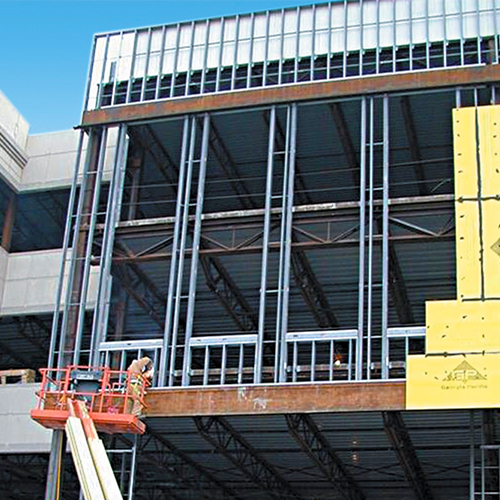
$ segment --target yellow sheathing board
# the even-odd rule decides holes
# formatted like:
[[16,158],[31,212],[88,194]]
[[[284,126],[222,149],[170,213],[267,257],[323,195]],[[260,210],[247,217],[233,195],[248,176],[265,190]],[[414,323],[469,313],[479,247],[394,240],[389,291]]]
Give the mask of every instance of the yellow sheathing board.
[[476,354],[464,356],[411,356],[408,360],[406,403],[407,409],[439,409],[462,408],[494,408],[500,406],[500,393],[498,389],[500,382],[500,369],[499,356],[494,354]]
[[458,200],[463,197],[470,198],[477,198],[478,193],[477,172],[476,126],[476,113],[475,108],[453,109],[454,137],[454,159],[455,195]]
[[481,294],[481,278],[479,224],[479,203],[472,201],[455,203],[456,231],[457,279],[457,291],[459,299],[468,298],[479,298]]
[[[484,266],[485,298],[500,298],[500,200],[488,200],[482,202],[482,210],[483,244],[484,252],[483,252]],[[500,302],[496,305],[500,310]]]
[[500,304],[494,301],[474,302],[446,301],[426,302],[426,320],[427,324],[426,341],[426,354],[443,353],[465,353],[489,351],[500,352]]
[[[426,304],[426,356],[409,356],[407,362],[406,405],[408,409],[485,408],[500,408],[500,301],[491,299],[500,297],[500,105],[479,108],[467,108],[453,111],[454,134],[455,188],[457,279],[458,300],[430,302]],[[478,152],[480,173],[478,177]],[[484,300],[466,301],[480,298]],[[476,138],[476,125],[479,132]]]
[[479,132],[479,150],[480,154],[481,184],[482,197],[495,197],[500,195],[500,106],[486,106],[478,108]]

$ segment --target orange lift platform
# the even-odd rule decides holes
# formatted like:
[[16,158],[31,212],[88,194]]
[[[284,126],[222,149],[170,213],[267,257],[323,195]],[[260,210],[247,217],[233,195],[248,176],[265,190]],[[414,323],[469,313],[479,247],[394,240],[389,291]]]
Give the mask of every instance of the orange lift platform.
[[31,411],[31,418],[47,428],[64,430],[67,420],[70,415],[69,401],[84,401],[90,417],[93,421],[97,430],[110,434],[119,433],[143,434],[147,428],[138,416],[132,413],[133,408],[145,409],[144,396],[148,383],[147,379],[132,380],[126,371],[114,370],[107,367],[96,367],[71,365],[65,368],[45,368],[40,370],[42,377],[41,388],[37,394],[38,399],[36,408]]

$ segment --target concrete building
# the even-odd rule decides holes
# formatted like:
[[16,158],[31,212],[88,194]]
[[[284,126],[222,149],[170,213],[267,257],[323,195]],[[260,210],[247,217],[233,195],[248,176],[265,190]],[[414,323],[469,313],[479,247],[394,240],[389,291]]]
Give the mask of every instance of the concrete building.
[[[103,364],[123,369],[138,355],[149,355],[155,362],[155,378],[147,399],[147,433],[140,438],[113,434],[106,442],[127,499],[193,498],[372,499],[492,499],[500,495],[496,395],[500,283],[498,279],[500,173],[496,166],[498,109],[499,0],[363,0],[345,1],[102,34],[95,37],[80,130],[29,137],[27,124],[2,96],[0,139],[2,250],[0,257],[0,368],[64,367],[68,364]],[[9,423],[0,457],[5,498],[44,498],[51,437],[38,428],[28,440],[18,430],[37,428],[15,415],[24,415],[35,386],[6,386],[4,395],[27,393],[0,417]],[[79,498],[73,470],[67,458],[62,498]],[[55,498],[50,480],[46,498]]]

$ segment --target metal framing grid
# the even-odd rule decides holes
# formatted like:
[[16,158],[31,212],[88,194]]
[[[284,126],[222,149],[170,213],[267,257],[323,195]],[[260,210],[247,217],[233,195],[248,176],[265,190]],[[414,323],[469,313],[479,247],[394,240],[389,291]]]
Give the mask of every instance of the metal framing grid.
[[445,0],[422,0],[413,2],[402,0],[362,0],[355,2],[339,2],[286,9],[251,14],[97,35],[94,44],[85,102],[86,109],[186,96],[322,80],[344,79],[350,77],[414,71],[498,62],[497,0],[476,0],[451,4]]
[[[390,106],[404,105],[405,97],[384,94],[356,99],[360,115],[359,160],[354,153],[354,140],[345,129],[340,137],[354,180],[359,187],[359,202],[301,205],[303,184],[296,156],[297,127],[302,105],[271,106],[263,111],[267,128],[267,167],[263,209],[245,208],[236,212],[208,214],[203,211],[208,158],[228,166],[232,162],[211,114],[187,115],[177,122],[182,124],[179,164],[164,151],[172,166],[169,171],[177,187],[175,217],[160,220],[122,221],[135,216],[136,209],[122,207],[125,176],[131,178],[136,191],[130,195],[137,199],[139,186],[133,164],[143,144],[133,127],[120,126],[109,188],[101,193],[108,128],[90,128],[89,148],[84,162],[79,152],[64,242],[61,276],[67,275],[66,300],[62,301],[63,279],[59,286],[51,342],[49,364],[86,361],[97,363],[102,352],[125,364],[124,352],[152,353],[159,371],[155,382],[157,386],[248,384],[333,380],[338,364],[348,380],[386,379],[404,373],[404,362],[413,338],[423,338],[423,330],[406,329],[414,322],[394,244],[399,241],[428,241],[453,238],[451,225],[438,233],[404,220],[398,213],[399,207],[425,207],[452,201],[446,196],[426,196],[409,199],[390,199]],[[328,248],[340,245],[358,246],[358,328],[342,329],[326,314],[330,307],[304,253],[309,248]],[[138,304],[163,330],[162,346],[135,346],[125,349],[117,345],[113,354],[107,336],[113,277],[117,287]],[[203,335],[193,330],[199,267],[209,287],[238,327],[238,335],[203,342]],[[255,313],[218,257],[230,251],[235,255],[256,252],[261,254],[259,303]],[[341,210],[344,205],[353,226],[328,242],[301,228],[301,221]],[[295,339],[288,327],[289,300],[292,274],[300,287],[301,293],[317,322]],[[239,222],[254,221],[255,235],[231,248],[202,231],[202,226],[226,230],[225,217]],[[138,254],[130,251],[121,236],[146,235],[150,226],[167,232],[167,238]],[[83,336],[89,291],[90,265],[99,264],[99,280],[90,341]],[[167,293],[163,295],[139,265],[165,259],[170,261]],[[251,199],[233,164],[225,173],[241,203]],[[269,282],[269,252],[278,257],[276,285]],[[396,310],[400,326],[388,328],[389,297]],[[331,105],[336,128],[346,121],[338,102]],[[402,354],[395,358],[392,347],[399,338],[405,342]],[[238,357],[237,367],[228,367],[228,354]],[[391,227],[405,228],[407,234],[392,235]],[[162,148],[152,129],[147,129],[157,148]],[[456,89],[456,105],[460,107],[463,91]],[[409,137],[413,157],[417,158],[416,145]],[[328,352],[329,361],[319,361],[319,355]],[[280,237],[271,245],[270,232]],[[381,250],[375,266],[374,248]],[[272,319],[269,315],[270,305],[277,313]],[[322,380],[319,371],[331,374]],[[180,307],[187,293],[187,307]],[[478,91],[472,88],[474,98],[477,103]],[[130,141],[135,149],[127,154]],[[406,116],[412,118],[407,103]],[[192,355],[198,353],[194,366]],[[414,128],[410,122],[407,133]],[[158,251],[170,247],[164,254]]]

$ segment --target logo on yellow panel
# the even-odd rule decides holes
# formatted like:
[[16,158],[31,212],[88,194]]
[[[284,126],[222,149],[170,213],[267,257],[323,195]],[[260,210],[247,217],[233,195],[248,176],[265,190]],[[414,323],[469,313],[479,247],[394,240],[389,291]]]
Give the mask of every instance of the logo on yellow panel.
[[485,381],[487,381],[487,375],[481,373],[469,363],[467,361],[463,361],[442,380],[446,383],[440,387],[445,390],[477,389],[485,389],[488,387]]
[[493,244],[491,248],[494,252],[500,256],[500,237],[497,241]]

